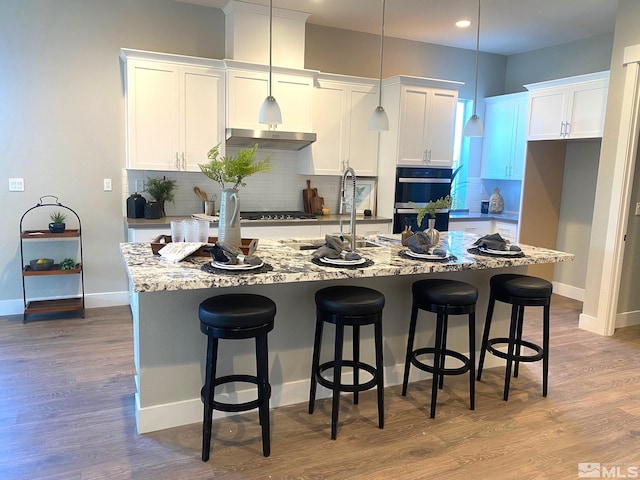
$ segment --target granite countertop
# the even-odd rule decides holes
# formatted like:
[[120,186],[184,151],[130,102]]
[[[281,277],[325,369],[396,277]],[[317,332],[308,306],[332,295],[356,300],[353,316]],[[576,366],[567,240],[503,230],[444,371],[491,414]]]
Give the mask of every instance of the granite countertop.
[[[247,226],[275,226],[298,225],[338,224],[341,218],[345,221],[349,221],[349,215],[334,215],[319,215],[316,219],[300,220],[241,220],[241,224]],[[159,219],[130,218],[124,217],[125,228],[170,228],[171,221],[193,218],[190,216],[167,216]],[[366,217],[362,215],[356,215],[358,224],[377,223],[391,223],[392,219],[383,217],[375,216]],[[218,222],[212,221],[211,225],[217,228]]]
[[[410,259],[399,256],[399,251],[406,248],[395,242],[379,242],[383,246],[363,248],[357,251],[364,257],[373,261],[372,266],[351,269],[317,265],[311,262],[311,250],[297,250],[286,245],[309,242],[305,239],[274,239],[260,240],[256,253],[264,262],[272,267],[272,271],[261,273],[206,273],[200,267],[212,260],[208,257],[190,257],[178,263],[170,263],[153,254],[149,243],[121,243],[120,247],[134,292],[149,292],[229,287],[235,286],[291,283],[296,282],[418,274],[425,273],[450,272],[570,261],[574,259],[573,254],[524,245],[519,245],[526,256],[517,258],[492,257],[468,254],[467,250],[478,237],[465,232],[441,232],[441,245],[457,258],[446,262]],[[374,236],[369,239],[378,241]]]
[[471,212],[464,210],[454,211],[450,212],[450,221],[461,220],[468,220],[472,221],[477,220],[495,220],[516,223],[519,221],[519,214],[506,212],[498,214],[492,213],[485,214],[478,212]]

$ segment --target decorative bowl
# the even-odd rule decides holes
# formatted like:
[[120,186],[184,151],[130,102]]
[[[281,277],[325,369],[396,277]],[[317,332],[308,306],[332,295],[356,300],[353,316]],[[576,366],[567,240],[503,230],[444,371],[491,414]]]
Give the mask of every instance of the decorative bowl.
[[35,259],[30,261],[30,265],[33,270],[39,271],[50,270],[52,267],[54,263],[54,259],[44,258],[38,258],[40,259]]

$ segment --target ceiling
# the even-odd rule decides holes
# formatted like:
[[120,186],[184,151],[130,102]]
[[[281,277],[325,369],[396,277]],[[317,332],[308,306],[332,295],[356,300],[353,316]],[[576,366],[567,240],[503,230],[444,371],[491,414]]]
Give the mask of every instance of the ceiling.
[[[480,51],[506,55],[515,54],[564,43],[614,31],[618,1],[614,0],[482,0],[480,39]],[[476,23],[478,4],[476,0],[386,0],[385,36],[474,50],[476,41]],[[376,34],[380,35],[382,0],[273,0],[273,7],[311,13],[307,23]],[[218,8],[222,8],[229,0],[174,0],[179,2]],[[461,29],[455,27],[454,22],[463,18],[472,20],[471,28]],[[268,5],[270,0],[249,0],[248,3]]]

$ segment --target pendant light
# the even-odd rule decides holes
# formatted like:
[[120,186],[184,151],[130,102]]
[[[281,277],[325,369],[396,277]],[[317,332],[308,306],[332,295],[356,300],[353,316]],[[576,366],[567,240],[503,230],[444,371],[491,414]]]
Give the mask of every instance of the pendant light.
[[379,83],[379,100],[378,105],[370,117],[368,130],[389,131],[389,119],[382,105],[381,98],[382,100],[382,70],[383,62],[384,40],[385,0],[382,0],[382,14],[380,46],[380,60]]
[[480,0],[478,0],[477,34],[476,41],[476,56],[475,79],[473,109],[473,114],[464,128],[463,135],[467,137],[483,137],[483,127],[482,122],[476,112],[477,104],[478,78],[479,50],[480,26]]
[[282,123],[282,116],[280,108],[276,100],[272,95],[272,17],[272,0],[270,0],[269,5],[269,68],[268,91],[268,95],[265,99],[260,109],[259,114],[258,122],[262,124],[274,125],[278,125]]

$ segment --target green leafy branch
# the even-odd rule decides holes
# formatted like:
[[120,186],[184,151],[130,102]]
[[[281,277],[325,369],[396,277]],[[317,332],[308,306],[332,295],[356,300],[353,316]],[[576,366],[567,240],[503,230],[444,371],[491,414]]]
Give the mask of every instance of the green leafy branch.
[[426,206],[422,207],[417,206],[414,202],[408,202],[417,210],[417,225],[420,226],[426,214],[429,214],[430,218],[435,218],[436,213],[440,211],[446,211],[450,209],[452,204],[453,198],[449,195],[445,196],[447,197],[442,197],[435,201],[431,201],[426,204]]
[[263,161],[256,161],[258,144],[255,144],[252,148],[240,149],[236,156],[220,156],[219,147],[219,143],[209,151],[207,155],[210,161],[208,164],[198,164],[202,173],[219,184],[223,190],[226,184],[232,183],[235,190],[239,186],[245,186],[244,178],[256,173],[263,173],[271,171],[273,167],[270,163],[271,158],[268,155]]

